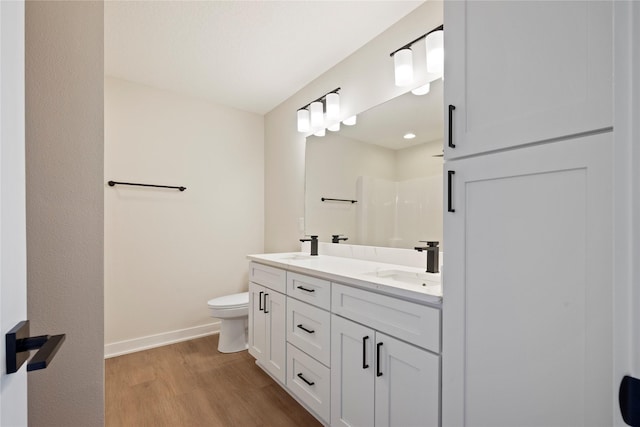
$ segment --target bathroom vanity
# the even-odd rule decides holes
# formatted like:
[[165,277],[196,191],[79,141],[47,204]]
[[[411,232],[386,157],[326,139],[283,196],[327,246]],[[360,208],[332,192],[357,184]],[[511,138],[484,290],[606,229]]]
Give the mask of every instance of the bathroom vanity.
[[334,426],[436,426],[440,425],[441,315],[442,292],[439,274],[425,273],[424,269],[327,255],[312,256],[302,253],[249,255],[249,351],[258,364],[323,424]]

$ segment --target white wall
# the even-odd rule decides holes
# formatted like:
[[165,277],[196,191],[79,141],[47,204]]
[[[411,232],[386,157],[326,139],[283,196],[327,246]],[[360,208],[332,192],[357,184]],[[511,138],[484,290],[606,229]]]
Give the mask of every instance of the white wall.
[[110,355],[215,331],[218,322],[208,316],[207,301],[215,297],[247,290],[247,254],[263,252],[264,206],[263,187],[264,165],[264,117],[193,98],[113,78],[105,78],[105,180],[184,186],[187,191],[167,190],[121,186],[105,188],[105,352]]
[[299,249],[299,218],[304,217],[304,179],[305,135],[296,131],[296,111],[303,105],[337,87],[341,87],[341,112],[342,118],[361,112],[406,92],[408,88],[398,88],[394,86],[393,63],[390,53],[417,37],[442,24],[442,3],[438,1],[428,1],[360,49],[312,82],[266,115],[265,123],[265,248],[267,252],[292,251]]
[[103,26],[103,2],[71,2],[27,1],[25,10],[26,56],[25,60],[26,78],[27,277],[28,311],[32,335],[66,333],[66,340],[48,368],[28,375],[29,426],[100,426],[104,424],[103,243],[103,210],[104,118],[103,80],[104,71]]

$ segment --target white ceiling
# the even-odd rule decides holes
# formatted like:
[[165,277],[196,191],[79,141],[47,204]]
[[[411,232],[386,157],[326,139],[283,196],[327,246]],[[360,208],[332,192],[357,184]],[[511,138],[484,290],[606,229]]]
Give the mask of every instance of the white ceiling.
[[105,7],[105,75],[208,99],[241,110],[265,114],[419,6],[423,1],[213,1],[107,1]]

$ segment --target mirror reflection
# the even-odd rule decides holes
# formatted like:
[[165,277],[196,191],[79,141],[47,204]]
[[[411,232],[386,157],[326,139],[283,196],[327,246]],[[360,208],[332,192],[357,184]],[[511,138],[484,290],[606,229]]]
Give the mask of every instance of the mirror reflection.
[[327,132],[325,137],[309,136],[306,142],[305,233],[319,235],[320,241],[330,242],[333,235],[343,235],[349,239],[343,243],[402,248],[414,248],[422,240],[439,241],[442,248],[443,222],[442,210],[443,196],[443,113],[442,80],[431,82],[431,91],[425,95],[415,95],[409,92],[358,115],[356,125],[350,126],[342,125],[338,132]]

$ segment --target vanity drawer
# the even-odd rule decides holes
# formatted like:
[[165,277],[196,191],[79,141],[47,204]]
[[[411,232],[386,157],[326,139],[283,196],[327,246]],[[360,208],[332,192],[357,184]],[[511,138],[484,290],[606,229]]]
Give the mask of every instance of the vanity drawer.
[[330,366],[330,322],[331,316],[329,312],[288,297],[287,300],[287,341],[300,349],[327,366]]
[[327,423],[330,419],[330,370],[323,365],[289,343],[287,346],[287,377],[286,384],[289,389],[299,400],[303,402],[321,418]]
[[296,273],[288,272],[287,275],[287,294],[308,303],[322,308],[328,310],[330,309],[330,294],[331,286],[329,281],[311,277]]
[[441,313],[439,309],[356,288],[334,283],[332,287],[332,312],[416,345],[439,354],[441,350],[440,329]]
[[267,287],[282,293],[286,293],[286,271],[281,269],[261,264],[251,261],[249,264],[249,279],[250,281]]

